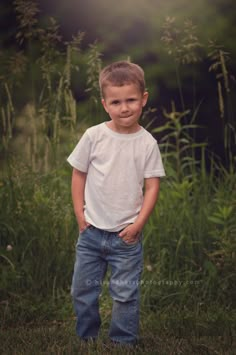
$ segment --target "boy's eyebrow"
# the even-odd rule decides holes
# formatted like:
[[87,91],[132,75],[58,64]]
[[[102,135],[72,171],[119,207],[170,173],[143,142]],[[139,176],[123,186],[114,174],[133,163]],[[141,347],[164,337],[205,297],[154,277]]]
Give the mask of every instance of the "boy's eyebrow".
[[[129,100],[133,100],[137,98],[134,96],[130,96],[126,98],[125,101]],[[112,99],[109,101],[114,102],[118,102],[123,100],[117,99]]]
[[112,104],[114,102],[119,102],[121,100],[117,99],[113,99],[111,100]]

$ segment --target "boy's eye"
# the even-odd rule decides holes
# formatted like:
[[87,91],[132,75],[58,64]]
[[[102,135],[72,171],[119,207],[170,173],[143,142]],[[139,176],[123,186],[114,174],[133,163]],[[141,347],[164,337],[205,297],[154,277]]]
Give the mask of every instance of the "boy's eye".
[[[120,103],[120,101],[118,100],[113,100],[115,101],[111,101],[111,105],[119,105]],[[129,103],[130,101],[130,103],[136,101],[136,98],[129,98],[125,101]]]

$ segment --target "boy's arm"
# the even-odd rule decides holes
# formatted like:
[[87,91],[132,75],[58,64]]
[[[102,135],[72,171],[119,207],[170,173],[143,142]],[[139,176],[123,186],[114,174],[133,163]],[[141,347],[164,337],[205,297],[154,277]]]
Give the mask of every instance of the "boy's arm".
[[128,243],[133,243],[136,239],[138,234],[140,233],[152,212],[154,208],[158,198],[160,183],[160,178],[156,177],[152,178],[146,178],[145,181],[145,185],[144,198],[143,202],[142,207],[138,216],[134,223],[126,227],[119,235],[121,237]]
[[72,200],[73,202],[74,210],[79,227],[79,231],[82,232],[89,224],[86,222],[84,214],[84,193],[87,174],[78,170],[74,168],[73,170],[72,177],[71,192],[72,190]]

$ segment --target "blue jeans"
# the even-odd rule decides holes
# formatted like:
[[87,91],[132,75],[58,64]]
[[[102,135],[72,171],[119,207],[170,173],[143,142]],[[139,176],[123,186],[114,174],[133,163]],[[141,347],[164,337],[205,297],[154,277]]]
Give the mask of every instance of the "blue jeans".
[[134,244],[128,244],[119,237],[117,232],[109,232],[90,226],[80,234],[76,247],[76,258],[72,283],[71,292],[76,315],[77,317],[76,332],[84,340],[97,337],[101,323],[99,311],[99,296],[101,292],[102,285],[108,266],[111,268],[111,275],[109,283],[109,288],[110,294],[113,300],[112,317],[109,332],[109,336],[113,341],[123,343],[134,343],[137,341],[139,324],[139,286],[142,269],[143,257],[141,238]]

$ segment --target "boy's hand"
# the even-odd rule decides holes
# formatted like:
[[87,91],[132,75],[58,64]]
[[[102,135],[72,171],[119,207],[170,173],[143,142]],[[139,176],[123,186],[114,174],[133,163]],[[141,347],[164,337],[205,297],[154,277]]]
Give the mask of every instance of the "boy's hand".
[[126,243],[131,244],[136,242],[139,237],[140,231],[136,225],[135,224],[131,224],[128,226],[123,230],[119,233],[119,237],[121,237]]
[[81,228],[79,225],[79,232],[81,233],[87,229],[90,225],[87,221],[86,224],[84,224]]
[[86,218],[81,218],[83,219],[78,219],[79,232],[81,233],[91,225],[84,219]]

